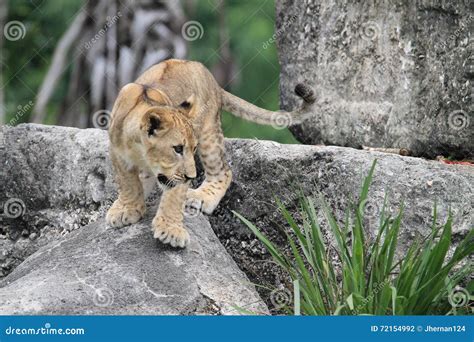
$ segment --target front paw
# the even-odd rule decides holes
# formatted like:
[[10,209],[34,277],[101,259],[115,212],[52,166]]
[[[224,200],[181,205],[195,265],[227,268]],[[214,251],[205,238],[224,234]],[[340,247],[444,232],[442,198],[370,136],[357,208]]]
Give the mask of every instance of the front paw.
[[145,212],[145,206],[142,204],[130,205],[124,206],[117,200],[113,205],[108,211],[106,216],[106,220],[109,225],[115,228],[119,228],[125,226],[138,222],[143,216]]
[[166,220],[164,217],[158,216],[153,220],[152,224],[155,238],[166,244],[169,244],[174,247],[179,247],[184,248],[189,244],[190,238],[189,234],[181,223],[178,223]]

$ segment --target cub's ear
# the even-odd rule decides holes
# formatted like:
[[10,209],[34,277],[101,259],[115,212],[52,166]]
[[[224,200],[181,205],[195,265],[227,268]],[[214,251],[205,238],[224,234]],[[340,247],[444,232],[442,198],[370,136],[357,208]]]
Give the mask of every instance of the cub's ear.
[[160,128],[161,121],[159,117],[154,115],[150,115],[149,122],[149,126],[147,132],[149,136],[154,134],[154,132]]
[[143,117],[141,125],[141,130],[149,136],[152,136],[156,134],[164,129],[164,123],[160,114],[152,109],[152,110],[148,111]]
[[195,100],[195,96],[193,93],[191,96],[186,99],[186,100],[181,103],[179,107],[183,110],[187,112],[191,111],[192,107],[193,108]]

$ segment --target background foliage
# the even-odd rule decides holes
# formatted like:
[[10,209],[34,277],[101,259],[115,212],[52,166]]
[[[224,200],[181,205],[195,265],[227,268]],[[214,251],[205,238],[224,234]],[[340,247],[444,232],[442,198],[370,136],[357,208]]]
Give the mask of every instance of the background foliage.
[[[19,109],[34,100],[50,63],[55,46],[82,5],[81,1],[9,0],[7,21],[19,20],[27,27],[26,35],[20,42],[5,40],[4,62],[5,104],[8,113],[7,120],[11,119]],[[275,5],[273,0],[256,1],[248,0],[225,1],[225,24],[229,33],[229,42],[232,58],[235,64],[235,72],[230,89],[233,93],[257,105],[274,111],[279,108],[278,94],[279,74],[280,69],[277,57],[277,50],[275,44],[266,44],[274,33]],[[218,49],[220,45],[217,4],[217,0],[200,0],[192,3],[182,3],[188,20],[196,20],[204,27],[204,33],[202,38],[189,43],[189,59],[200,61],[210,68],[218,62],[219,56]],[[223,114],[223,127],[226,137],[236,137],[270,139],[285,143],[297,143],[288,130],[279,130],[246,122],[227,113]],[[66,92],[67,76],[55,90],[55,94],[48,108],[48,116],[45,123],[54,123],[56,115],[61,112],[60,103]],[[21,117],[20,122],[28,122],[29,112]]]

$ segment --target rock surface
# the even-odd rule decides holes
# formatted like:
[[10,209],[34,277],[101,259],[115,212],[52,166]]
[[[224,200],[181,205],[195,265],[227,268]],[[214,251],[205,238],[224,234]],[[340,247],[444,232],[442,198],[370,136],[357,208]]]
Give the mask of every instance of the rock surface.
[[[404,252],[417,234],[427,235],[431,229],[433,208],[437,201],[439,223],[445,223],[450,208],[453,215],[453,241],[459,241],[470,229],[474,229],[474,167],[449,165],[423,159],[341,147],[294,145],[284,145],[267,141],[239,140],[228,140],[226,145],[233,172],[233,183],[214,214],[210,218],[210,222],[220,239],[239,265],[254,283],[276,287],[276,293],[258,289],[268,305],[273,306],[272,297],[277,298],[280,285],[291,289],[291,283],[285,273],[271,262],[268,255],[249,230],[233,217],[231,211],[239,212],[258,227],[275,242],[290,253],[282,227],[287,227],[275,203],[274,196],[281,199],[291,213],[296,213],[298,206],[298,197],[292,187],[304,189],[305,194],[314,198],[315,206],[319,208],[319,197],[323,197],[341,222],[350,200],[357,201],[363,181],[375,158],[377,163],[368,199],[364,206],[365,224],[367,232],[373,236],[377,229],[385,193],[387,193],[388,208],[392,214],[397,213],[402,201],[405,206],[399,241],[399,255]],[[327,226],[323,214],[317,211],[323,231]],[[326,240],[332,244],[330,236],[326,231]]]
[[[351,199],[357,200],[362,182],[374,159],[378,160],[374,178],[364,210],[367,219],[366,226],[368,233],[375,231],[384,197],[388,191],[388,207],[394,214],[403,200],[405,204],[405,213],[401,229],[400,248],[402,252],[417,233],[425,234],[430,230],[433,206],[437,200],[440,223],[445,219],[450,207],[454,216],[454,237],[457,242],[474,224],[474,168],[467,166],[455,166],[421,159],[341,147],[286,145],[265,141],[227,139],[226,144],[228,158],[234,177],[231,187],[219,206],[209,220],[215,233],[239,266],[254,283],[271,286],[286,285],[286,275],[271,263],[268,254],[248,229],[233,216],[232,210],[241,213],[284,247],[284,235],[280,226],[285,224],[277,210],[273,196],[279,197],[293,213],[296,209],[298,200],[291,185],[303,188],[305,193],[317,198],[322,195],[341,220]],[[130,230],[132,236],[123,242],[117,242],[127,231],[107,231],[101,221],[86,227],[81,227],[103,217],[115,194],[110,167],[107,160],[107,132],[93,129],[84,130],[38,125],[21,125],[14,128],[2,128],[7,148],[0,150],[0,157],[5,171],[0,183],[0,202],[5,203],[13,197],[24,201],[26,210],[16,218],[2,217],[0,249],[4,253],[1,262],[12,264],[3,270],[7,273],[26,257],[40,249],[4,280],[12,283],[40,279],[40,272],[35,273],[35,259],[46,258],[43,251],[64,240],[78,257],[86,249],[84,245],[73,247],[74,242],[92,236],[89,245],[89,253],[93,255],[100,245],[114,260],[124,253],[130,256],[142,245],[144,257],[157,248],[171,269],[170,253],[154,246],[146,224],[140,224]],[[89,266],[94,273],[97,269],[91,259],[84,259],[78,271],[81,278],[91,281],[100,279],[85,273]],[[136,272],[129,269],[134,260],[119,259],[131,278],[139,279],[138,274],[152,270],[142,263]],[[201,234],[210,235],[199,231],[198,224],[205,230],[207,222],[203,220],[191,224],[191,230],[202,240]],[[192,265],[193,245],[189,251],[176,253]],[[208,247],[202,247],[205,253],[220,252],[218,242]],[[70,261],[61,261],[60,268],[53,274],[64,274]],[[58,246],[53,248],[55,258],[60,259],[65,250]],[[266,301],[271,306],[271,293],[258,288]],[[221,258],[199,257],[211,265],[211,259],[218,263],[225,255]],[[129,280],[124,279],[119,286],[110,285],[115,292]],[[124,244],[120,252],[108,245]],[[72,272],[66,281],[77,281]],[[194,298],[202,298],[194,286]],[[190,307],[181,306],[181,311],[186,312]],[[323,228],[326,221],[320,215]],[[156,293],[174,293],[170,290]],[[124,302],[126,296],[118,295]],[[203,176],[200,170],[199,183]]]
[[313,87],[318,98],[311,111],[313,117],[289,128],[302,143],[357,147],[361,146],[409,148],[414,155],[432,158],[438,155],[472,158],[474,153],[474,40],[471,33],[474,27],[474,1],[439,0],[359,2],[347,1],[304,1],[278,0],[277,5],[277,39],[281,71],[280,83],[282,107],[287,110],[298,107],[298,98],[293,93],[293,87],[300,82],[307,83]]
[[[0,201],[4,210],[2,214],[0,248],[5,273],[15,268],[0,284],[0,314],[240,314],[236,307],[267,314],[268,310],[249,281],[222,246],[203,215],[187,218],[186,224],[190,231],[192,242],[186,250],[176,250],[156,242],[150,230],[151,217],[156,208],[149,210],[148,219],[132,226],[118,230],[108,229],[102,217],[115,195],[111,168],[107,159],[108,143],[107,132],[95,129],[84,130],[37,125],[22,125],[15,128],[2,127],[4,148],[0,150],[0,159],[3,171],[0,180]],[[96,223],[87,224],[100,218]]]
[[261,313],[268,313],[267,309],[245,276],[238,268],[217,239],[208,222],[202,215],[186,221],[192,241],[186,250],[177,250],[156,241],[152,236],[150,229],[152,215],[148,219],[137,224],[119,230],[107,227],[103,220],[90,224],[60,240],[43,248],[28,258],[0,283],[0,314],[91,314],[138,315],[239,314],[238,307]]
[[1,275],[8,273],[26,257],[41,247],[58,238],[105,215],[105,210],[115,196],[115,188],[110,164],[106,162],[108,147],[107,132],[96,129],[81,130],[34,125],[22,125],[15,128],[4,126],[0,128],[0,221],[0,257]]
[[[464,234],[474,226],[474,166],[447,165],[439,162],[378,152],[372,152],[341,147],[325,146],[289,145],[266,141],[232,139],[227,141],[227,149],[233,172],[233,182],[219,208],[227,210],[234,210],[243,214],[253,222],[261,222],[263,227],[278,216],[275,212],[276,204],[272,197],[277,197],[290,207],[295,207],[298,202],[294,189],[303,189],[306,195],[315,196],[316,205],[321,194],[341,220],[344,216],[344,212],[350,201],[357,201],[364,178],[368,173],[374,160],[378,160],[369,193],[370,198],[365,208],[369,228],[376,228],[385,194],[388,193],[387,208],[395,214],[403,201],[405,206],[403,223],[408,232],[422,232],[430,229],[433,208],[436,202],[440,220],[446,219],[450,209],[454,217],[454,233]],[[238,231],[243,226],[239,222],[229,230]]]

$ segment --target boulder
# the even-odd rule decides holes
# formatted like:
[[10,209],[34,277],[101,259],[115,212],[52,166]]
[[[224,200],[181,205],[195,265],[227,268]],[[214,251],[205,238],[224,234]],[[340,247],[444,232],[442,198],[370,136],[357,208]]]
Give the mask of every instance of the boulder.
[[340,222],[344,222],[344,214],[350,203],[358,200],[363,181],[375,159],[377,163],[368,199],[363,205],[366,233],[373,238],[377,231],[384,198],[387,193],[387,210],[394,216],[403,202],[405,206],[400,233],[398,254],[402,256],[416,235],[427,236],[431,230],[433,208],[437,205],[439,223],[444,223],[451,209],[453,217],[453,241],[458,242],[474,227],[474,167],[442,164],[441,162],[378,152],[373,152],[343,147],[298,145],[288,145],[265,141],[230,139],[226,143],[229,160],[233,171],[233,183],[209,221],[226,248],[240,267],[254,283],[265,284],[276,292],[257,289],[270,307],[274,304],[272,298],[278,301],[287,292],[279,292],[282,286],[292,288],[286,273],[272,263],[268,254],[252,233],[238,220],[233,216],[232,211],[239,212],[259,228],[284,250],[291,254],[284,232],[289,227],[277,209],[275,198],[279,198],[293,214],[297,213],[299,199],[296,191],[301,188],[306,195],[313,197],[319,219],[328,243],[333,244],[320,204],[321,197],[326,201]]
[[37,125],[21,125],[15,127],[1,126],[0,131],[0,249],[0,276],[8,273],[26,257],[38,249],[78,228],[103,217],[106,209],[116,195],[111,166],[107,161],[108,141],[106,132],[98,129],[83,130]]
[[470,34],[474,26],[474,2],[454,0],[385,1],[303,1],[277,0],[276,32],[281,70],[280,86],[282,108],[288,110],[298,107],[298,97],[292,93],[296,83],[307,83],[314,88],[317,99],[311,110],[311,116],[302,122],[291,126],[290,129],[297,139],[306,144],[324,144],[359,148],[363,146],[409,149],[413,155],[431,158],[440,155],[471,159],[474,155],[474,40]]
[[[186,250],[177,250],[157,242],[151,232],[151,218],[157,207],[149,209],[148,217],[139,223],[119,230],[108,228],[103,218],[106,210],[116,195],[110,163],[107,158],[108,144],[107,132],[96,129],[79,129],[37,125],[21,125],[15,128],[1,127],[4,148],[0,149],[0,160],[2,167],[0,182],[0,201],[3,206],[0,243],[4,273],[12,272],[0,282],[0,314],[240,314],[240,308],[264,314],[269,311],[247,278],[224,249],[204,216],[187,217],[185,223],[191,234],[192,243]],[[156,193],[151,199],[156,200]]]
[[220,243],[206,219],[202,215],[185,220],[192,240],[187,249],[178,250],[162,244],[153,238],[150,230],[152,214],[147,219],[131,226],[121,229],[108,228],[104,220],[100,220],[72,233],[58,241],[42,248],[28,258],[0,283],[0,314],[80,315],[89,314],[137,315],[241,314],[243,309],[262,314],[268,313],[266,307],[247,278],[239,269]]
[[[215,269],[215,264],[233,265],[213,236],[204,218],[189,218],[193,243],[188,251],[172,251],[154,243],[146,221],[120,231],[107,230],[102,220],[115,195],[112,173],[107,156],[107,133],[97,129],[81,129],[25,124],[12,128],[1,128],[8,148],[0,149],[0,159],[5,171],[0,183],[0,201],[6,205],[10,199],[20,199],[21,216],[11,211],[0,224],[0,247],[4,254],[2,260],[5,274],[15,269],[1,284],[10,292],[34,280],[44,288],[48,286],[44,273],[49,269],[52,276],[65,280],[64,285],[57,281],[55,286],[77,286],[86,293],[84,298],[90,303],[90,287],[77,281],[75,274],[64,275],[76,267],[79,278],[96,287],[103,285],[121,298],[115,305],[123,305],[130,298],[131,307],[141,301],[130,285],[144,273],[154,274],[162,282],[172,284],[153,283],[161,294],[174,294],[175,274],[185,270],[191,274],[202,274],[200,269],[192,270],[187,265],[208,265],[209,270],[229,280],[223,288],[237,288],[231,298],[242,298],[235,294],[246,293],[250,302],[255,298],[252,290],[243,285],[245,279],[234,265]],[[275,197],[280,198],[291,212],[295,212],[299,202],[295,190],[301,187],[306,195],[313,196],[318,209],[320,196],[325,199],[339,220],[343,220],[345,211],[351,200],[356,202],[363,180],[376,158],[377,164],[368,200],[363,207],[366,219],[365,226],[368,234],[375,233],[385,194],[389,211],[395,214],[403,201],[405,208],[400,235],[400,254],[404,251],[415,235],[429,233],[432,222],[432,210],[437,202],[440,223],[445,220],[450,209],[454,217],[454,240],[459,241],[474,224],[474,168],[470,166],[447,165],[436,161],[342,147],[298,145],[284,145],[268,141],[226,139],[227,157],[233,171],[233,181],[227,193],[214,213],[208,217],[213,230],[230,255],[253,283],[276,287],[287,284],[287,276],[271,262],[268,254],[252,233],[233,215],[232,210],[240,213],[254,223],[275,242],[286,248],[284,230],[286,226],[276,207]],[[179,256],[186,265],[174,270],[170,255]],[[257,288],[268,305],[272,305],[271,292]],[[114,275],[119,268],[128,276],[119,283]],[[237,283],[243,281],[240,289],[225,272],[234,272]],[[193,298],[202,298],[190,279]],[[98,249],[98,245],[105,260],[96,265]],[[69,249],[75,259],[73,264],[64,257]],[[111,278],[99,278],[101,266]],[[191,312],[184,305],[172,312]],[[206,290],[207,296],[219,303],[222,297],[209,295]],[[229,299],[226,303],[241,303],[245,300]],[[323,229],[326,225],[323,216],[318,212]],[[201,182],[204,174],[200,169],[197,183]],[[214,242],[208,246],[200,243],[206,239]],[[153,207],[156,193],[147,204]],[[165,306],[162,312],[171,312],[173,308]],[[146,264],[139,254],[154,264]],[[109,268],[107,263],[109,259],[115,260]],[[191,261],[193,254],[199,260]],[[26,257],[25,263],[16,267]],[[210,282],[211,289],[217,282]]]

